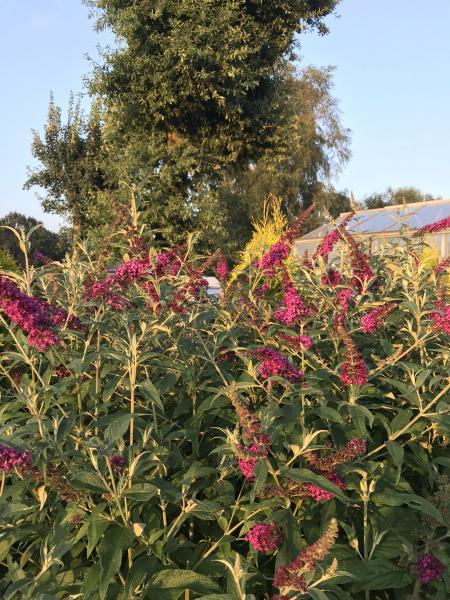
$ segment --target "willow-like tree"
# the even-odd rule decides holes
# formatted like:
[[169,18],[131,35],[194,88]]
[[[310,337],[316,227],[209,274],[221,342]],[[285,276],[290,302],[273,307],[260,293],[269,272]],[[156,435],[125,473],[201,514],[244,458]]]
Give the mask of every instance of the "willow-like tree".
[[258,159],[230,172],[220,191],[227,196],[228,215],[233,225],[226,228],[238,231],[242,239],[236,238],[236,243],[240,246],[251,230],[251,221],[261,219],[265,199],[271,194],[282,198],[283,211],[288,218],[293,219],[315,199],[319,208],[309,225],[319,224],[330,212],[332,216],[349,208],[349,197],[330,188],[330,180],[347,161],[350,155],[350,131],[342,126],[338,104],[332,93],[332,68],[318,68],[310,66],[297,73],[291,68],[287,68],[283,78],[278,85],[276,100],[279,110],[277,122],[271,133],[267,147]]
[[243,169],[256,162],[274,144],[274,129],[278,128],[285,101],[280,98],[280,90],[285,84],[286,66],[292,58],[297,35],[305,29],[314,27],[325,32],[323,18],[335,9],[338,0],[275,0],[268,2],[251,0],[86,0],[97,13],[97,28],[112,30],[119,40],[115,48],[105,52],[91,79],[91,92],[104,100],[106,111],[105,135],[113,151],[114,178],[139,184],[146,202],[149,222],[156,227],[164,227],[164,236],[171,241],[182,239],[186,230],[201,229],[209,239],[223,232],[228,216],[228,208],[220,192],[224,174]]

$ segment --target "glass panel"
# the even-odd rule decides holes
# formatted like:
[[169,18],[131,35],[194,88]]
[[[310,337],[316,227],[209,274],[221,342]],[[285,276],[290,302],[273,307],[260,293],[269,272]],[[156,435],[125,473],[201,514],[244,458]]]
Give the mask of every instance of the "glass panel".
[[[404,229],[416,229],[428,225],[445,218],[450,217],[450,200],[447,201],[431,202],[425,205],[417,205],[413,204],[387,209],[377,209],[359,212],[352,218],[348,225],[348,230],[356,234],[365,234],[383,232],[395,232]],[[315,238],[323,238],[329,231],[335,227],[334,223],[326,224],[305,235],[302,239]],[[450,248],[445,251],[450,253]],[[342,219],[337,220],[338,224]]]
[[296,241],[295,244],[295,254],[298,256],[303,257],[306,251],[308,254],[308,256],[311,256],[314,252],[318,244],[315,242],[310,242]]

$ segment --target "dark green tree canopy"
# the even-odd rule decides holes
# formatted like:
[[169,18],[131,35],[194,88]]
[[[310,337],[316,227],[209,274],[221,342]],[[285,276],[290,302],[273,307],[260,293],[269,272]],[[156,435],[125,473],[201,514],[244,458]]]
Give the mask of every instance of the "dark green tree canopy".
[[[31,237],[31,254],[37,251],[54,260],[59,260],[63,258],[68,249],[67,237],[62,234],[53,232],[43,227],[35,229]],[[19,247],[17,238],[11,231],[0,227],[0,248],[9,254],[17,264],[23,265],[23,255]],[[16,212],[11,212],[0,219],[0,226],[8,226],[17,229],[21,228],[26,232],[39,224],[38,220],[32,217]]]
[[106,111],[104,134],[110,148],[114,149],[111,165],[114,179],[138,184],[148,207],[148,220],[151,225],[164,228],[164,236],[173,243],[184,237],[186,230],[198,229],[212,239],[224,234],[230,209],[220,191],[225,179],[233,179],[236,173],[254,163],[274,144],[277,129],[286,121],[286,66],[293,55],[296,36],[303,28],[314,27],[324,30],[322,19],[335,8],[338,0],[280,0],[269,2],[242,0],[160,0],[91,0],[87,3],[98,12],[98,28],[110,28],[119,40],[115,48],[104,53],[102,64],[95,69],[91,79],[91,92],[102,98]]
[[410,187],[393,188],[389,187],[385,192],[379,193],[377,192],[370,195],[364,199],[364,206],[369,209],[380,208],[402,204],[409,204],[419,202],[431,201],[437,199],[434,195],[422,193],[418,188]]
[[113,111],[115,127],[126,136],[143,130],[148,134],[165,133],[169,143],[190,142],[201,155],[207,150],[212,164],[254,157],[255,150],[264,145],[265,137],[269,134],[273,116],[269,110],[281,66],[292,51],[296,34],[308,26],[323,27],[321,19],[335,8],[337,0],[280,0],[268,2],[241,0],[164,0],[150,2],[146,0],[88,0],[88,4],[99,9],[98,27],[109,27],[122,42],[115,50],[104,53],[104,64],[97,68],[92,83],[93,91],[100,94]]

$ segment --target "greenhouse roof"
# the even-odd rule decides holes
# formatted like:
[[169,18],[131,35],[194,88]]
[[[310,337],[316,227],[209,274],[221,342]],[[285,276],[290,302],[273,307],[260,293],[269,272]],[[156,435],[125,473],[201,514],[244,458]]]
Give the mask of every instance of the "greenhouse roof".
[[[355,234],[366,235],[388,232],[397,232],[403,229],[414,230],[433,223],[450,216],[450,200],[439,200],[423,202],[406,205],[398,205],[375,209],[356,211],[346,228],[350,232]],[[342,213],[336,221],[322,226],[302,236],[301,240],[314,240],[322,237],[337,225],[339,225],[349,213]]]

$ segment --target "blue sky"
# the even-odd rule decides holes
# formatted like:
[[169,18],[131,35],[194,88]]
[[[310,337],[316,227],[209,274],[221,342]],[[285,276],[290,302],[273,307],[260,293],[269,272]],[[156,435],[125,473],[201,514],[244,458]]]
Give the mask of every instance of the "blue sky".
[[[324,37],[313,34],[303,36],[301,52],[304,64],[335,65],[335,94],[339,99],[344,124],[352,130],[352,159],[335,183],[338,188],[351,190],[358,199],[374,191],[382,191],[388,186],[412,185],[432,194],[450,197],[449,147],[450,143],[450,38],[448,31],[450,20],[450,0],[343,0],[338,8],[338,15],[328,18],[330,34]],[[58,217],[43,214],[35,191],[22,191],[27,165],[32,164],[30,149],[32,128],[40,130],[45,122],[50,89],[54,92],[56,103],[65,106],[70,92],[83,90],[82,77],[90,70],[86,55],[97,56],[98,34],[93,31],[87,8],[78,0],[17,0],[1,3],[0,70],[3,87],[0,102],[2,140],[0,147],[0,216],[13,209],[40,218],[53,230],[59,223]]]

